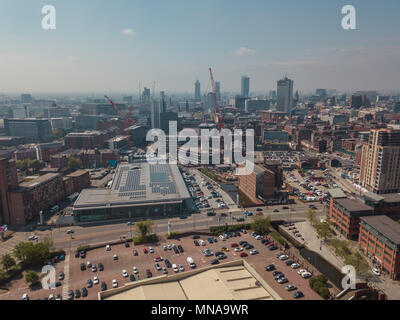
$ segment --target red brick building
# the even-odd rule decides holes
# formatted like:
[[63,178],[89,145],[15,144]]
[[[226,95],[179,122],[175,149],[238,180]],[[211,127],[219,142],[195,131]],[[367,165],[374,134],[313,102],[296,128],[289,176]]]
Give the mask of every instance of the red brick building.
[[358,247],[364,254],[372,259],[376,266],[389,275],[391,279],[398,280],[400,276],[400,224],[384,215],[376,216],[361,217],[359,238]]
[[65,138],[65,143],[68,148],[73,149],[88,149],[103,148],[107,140],[112,137],[112,136],[103,131],[86,131],[84,132],[79,132],[69,133]]
[[37,159],[37,156],[36,149],[32,147],[29,147],[25,148],[17,149],[14,153],[14,159],[17,160],[33,159]]
[[44,143],[36,145],[37,159],[38,159],[45,162],[50,162],[52,154],[53,155],[59,153],[65,150],[67,150],[66,149],[65,145],[61,142],[52,142],[48,143]]
[[357,240],[359,233],[359,225],[361,216],[368,216],[374,214],[374,209],[371,207],[366,205],[362,202],[358,200],[345,198],[338,198],[333,200],[332,198],[329,213],[329,217],[336,231],[342,235],[346,238],[350,240]]
[[269,199],[274,198],[275,194],[275,173],[269,169],[256,165],[255,165],[252,173],[248,175],[241,175],[238,177],[239,183],[239,188],[253,203],[258,204],[263,204],[263,201],[260,199]]
[[103,167],[105,168],[109,166],[109,160],[120,162],[120,154],[118,150],[102,149],[80,150],[74,150],[70,149],[55,155],[51,156],[51,168],[64,168],[68,167],[68,161],[71,157],[75,157],[79,158],[82,162],[83,168],[99,168]]

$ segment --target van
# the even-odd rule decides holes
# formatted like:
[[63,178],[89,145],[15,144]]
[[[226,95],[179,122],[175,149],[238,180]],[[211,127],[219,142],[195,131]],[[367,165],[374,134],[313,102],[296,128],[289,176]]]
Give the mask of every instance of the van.
[[188,257],[187,260],[187,262],[191,268],[195,268],[196,266],[195,262],[194,261],[191,257]]

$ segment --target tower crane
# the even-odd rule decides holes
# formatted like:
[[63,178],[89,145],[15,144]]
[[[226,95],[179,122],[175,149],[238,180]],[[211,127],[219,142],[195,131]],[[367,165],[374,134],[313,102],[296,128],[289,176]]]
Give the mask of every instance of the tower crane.
[[130,115],[126,116],[121,112],[117,106],[113,101],[113,100],[106,95],[103,96],[111,103],[111,104],[120,116],[120,117],[126,121],[127,140],[127,144],[129,149],[130,147],[130,134],[129,129],[134,123],[134,118],[131,117],[132,110],[132,106],[129,106],[129,114]]
[[214,79],[211,67],[209,69],[211,80],[212,87],[214,99],[215,107],[215,112],[217,119],[217,125],[218,131],[222,131],[221,130],[223,127],[224,116],[223,114],[222,119],[220,115],[219,114],[219,107],[216,94],[216,91]]

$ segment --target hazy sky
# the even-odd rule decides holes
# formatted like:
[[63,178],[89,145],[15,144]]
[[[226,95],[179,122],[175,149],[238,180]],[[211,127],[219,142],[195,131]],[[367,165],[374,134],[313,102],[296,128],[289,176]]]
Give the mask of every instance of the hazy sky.
[[[221,84],[222,91],[240,91],[240,76],[245,74],[251,77],[251,91],[265,91],[276,88],[276,81],[286,75],[294,80],[295,89],[306,91],[321,87],[342,90],[375,89],[398,90],[400,81],[400,0],[394,0],[346,0],[167,0],[0,0],[0,93],[15,92],[137,92],[139,85],[150,87],[156,82],[156,91],[192,92],[194,82],[198,78],[202,85],[202,92],[210,88],[208,66],[213,68],[214,76]],[[341,7],[347,4],[353,4],[357,10],[357,30],[346,31],[341,28]],[[56,7],[57,30],[46,31],[41,28],[41,9],[46,3]]]

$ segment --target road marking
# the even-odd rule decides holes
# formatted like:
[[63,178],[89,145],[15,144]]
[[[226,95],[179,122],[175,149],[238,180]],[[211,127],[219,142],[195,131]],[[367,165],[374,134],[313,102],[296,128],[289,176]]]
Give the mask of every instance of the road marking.
[[70,254],[66,254],[64,265],[64,284],[62,294],[64,300],[66,300],[68,299],[69,283],[69,266]]

